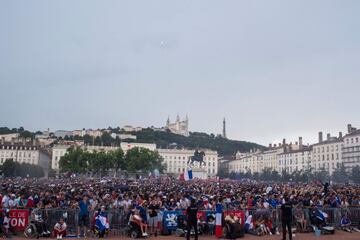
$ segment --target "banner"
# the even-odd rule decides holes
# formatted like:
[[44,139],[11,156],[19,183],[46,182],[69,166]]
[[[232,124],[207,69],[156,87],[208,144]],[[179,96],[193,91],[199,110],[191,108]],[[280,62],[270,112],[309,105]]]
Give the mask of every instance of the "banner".
[[[15,231],[20,231],[18,232],[24,231],[28,224],[29,218],[29,211],[27,210],[16,210],[14,209],[9,211],[10,224],[12,228]],[[1,210],[2,212],[4,211],[2,210]]]
[[164,228],[165,228],[169,231],[173,231],[177,229],[178,225],[178,216],[180,215],[184,215],[182,210],[179,211],[164,211],[163,216],[163,220]]
[[[176,211],[164,211],[163,214],[163,226],[169,231],[173,231],[177,229],[178,225],[178,217],[181,216],[186,216],[186,211],[182,210],[178,210]],[[207,222],[208,219],[211,215],[215,220],[215,212],[213,211],[198,211],[197,216],[198,219],[204,218],[202,219]]]

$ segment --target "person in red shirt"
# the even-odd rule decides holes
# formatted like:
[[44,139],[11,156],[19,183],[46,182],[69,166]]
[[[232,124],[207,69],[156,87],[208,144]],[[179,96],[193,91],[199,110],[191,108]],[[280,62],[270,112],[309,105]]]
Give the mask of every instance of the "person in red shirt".
[[31,194],[28,198],[28,199],[27,203],[26,208],[31,209],[35,207],[35,202],[32,195]]

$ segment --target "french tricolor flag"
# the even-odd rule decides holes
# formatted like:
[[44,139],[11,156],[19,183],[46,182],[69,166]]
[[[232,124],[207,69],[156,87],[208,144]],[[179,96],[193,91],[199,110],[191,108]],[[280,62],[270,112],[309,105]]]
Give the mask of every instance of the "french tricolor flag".
[[192,180],[193,178],[192,171],[191,169],[184,172],[185,173],[180,174],[180,180],[187,181]]
[[217,238],[221,238],[222,236],[222,212],[223,206],[219,203],[217,203],[216,206],[216,215],[215,219],[216,218],[215,222],[216,224],[215,231],[215,235]]

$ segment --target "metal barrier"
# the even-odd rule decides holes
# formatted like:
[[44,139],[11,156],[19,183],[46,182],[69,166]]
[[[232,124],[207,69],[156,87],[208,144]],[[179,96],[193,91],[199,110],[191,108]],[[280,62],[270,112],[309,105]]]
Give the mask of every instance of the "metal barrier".
[[[44,209],[44,218],[51,230],[58,220],[63,217],[68,227],[67,232],[71,234],[76,234],[79,221],[79,210],[75,209],[57,209]],[[354,225],[360,224],[360,208],[351,207],[347,208],[323,208],[321,210],[328,214],[328,223],[334,226],[339,226],[342,217],[346,214]],[[116,235],[126,235],[128,222],[128,213],[121,209],[111,209],[108,213],[108,217],[110,224],[111,234]],[[246,220],[246,216],[252,215],[256,218],[256,217],[266,213],[272,221],[274,226],[281,228],[281,209],[248,209],[242,210],[230,209],[230,211],[243,211]],[[304,208],[304,215],[308,223],[310,223],[310,209]],[[165,218],[164,211],[160,211],[158,217],[160,223],[164,224]],[[89,219],[89,223],[92,223],[94,212],[90,212]],[[201,211],[205,212],[205,216],[216,213],[213,211]],[[158,226],[161,228],[166,226]],[[181,210],[177,212],[184,212]]]

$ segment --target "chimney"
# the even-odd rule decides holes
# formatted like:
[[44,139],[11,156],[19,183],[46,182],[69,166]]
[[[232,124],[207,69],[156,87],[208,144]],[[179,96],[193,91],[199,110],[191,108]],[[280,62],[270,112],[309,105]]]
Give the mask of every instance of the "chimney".
[[302,149],[303,147],[302,137],[299,137],[299,149]]
[[350,124],[349,123],[347,127],[348,129],[348,133],[351,133],[352,131],[352,125]]
[[341,131],[340,133],[339,131],[339,139],[341,140],[343,136]]
[[330,133],[327,133],[327,140],[330,140],[331,136]]
[[320,144],[323,140],[323,133],[321,132],[319,132],[318,136],[319,134],[319,142]]
[[270,142],[269,147],[270,150],[272,148],[272,144]]

